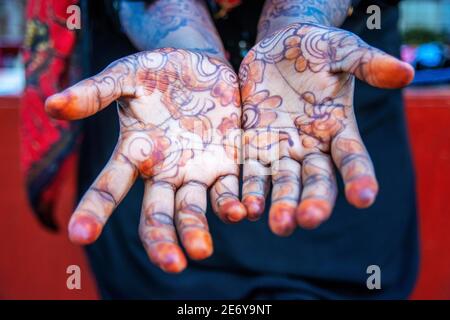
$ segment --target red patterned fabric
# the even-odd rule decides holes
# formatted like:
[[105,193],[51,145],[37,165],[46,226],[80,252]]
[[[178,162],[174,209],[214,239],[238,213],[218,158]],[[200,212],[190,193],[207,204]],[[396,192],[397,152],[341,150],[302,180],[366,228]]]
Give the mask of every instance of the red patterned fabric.
[[63,165],[73,150],[75,138],[75,124],[52,119],[47,116],[44,109],[44,102],[47,97],[63,88],[66,82],[69,59],[75,45],[75,31],[70,31],[66,26],[66,20],[69,15],[66,11],[69,5],[77,4],[77,0],[28,0],[26,8],[26,35],[23,48],[23,56],[25,65],[26,85],[21,104],[21,160],[29,199],[33,210],[44,224],[53,230],[57,227],[53,217],[53,210],[55,201],[61,194],[58,184],[61,168],[70,169]]
[[215,1],[220,8],[220,10],[215,13],[214,16],[217,19],[225,17],[228,13],[236,7],[240,5],[242,1],[240,0],[215,0]]
[[233,8],[240,5],[241,4],[241,0],[216,0],[216,1],[221,7],[228,8]]

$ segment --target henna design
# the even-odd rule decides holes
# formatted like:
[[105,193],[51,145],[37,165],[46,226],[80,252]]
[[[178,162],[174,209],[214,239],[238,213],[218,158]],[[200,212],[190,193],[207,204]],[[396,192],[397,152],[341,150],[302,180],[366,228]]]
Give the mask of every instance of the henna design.
[[151,260],[162,269],[168,272],[179,272],[186,267],[187,261],[178,243],[177,233],[190,259],[203,259],[213,254],[212,241],[205,218],[207,189],[211,186],[211,200],[215,211],[225,222],[237,222],[246,217],[246,210],[238,198],[238,180],[239,168],[237,160],[240,156],[240,98],[237,77],[227,63],[207,55],[180,49],[165,48],[152,51],[138,53],[116,61],[99,74],[81,82],[49,98],[46,103],[47,112],[56,117],[67,119],[80,119],[96,113],[117,99],[120,124],[120,136],[115,150],[108,164],[81,200],[70,222],[69,231],[71,239],[78,243],[90,243],[98,237],[109,216],[126,194],[139,174],[146,182],[140,228],[140,236]]
[[[383,88],[399,88],[412,81],[413,71],[410,66],[368,45],[355,35],[343,30],[310,23],[298,23],[288,25],[257,43],[243,60],[239,73],[243,110],[244,143],[243,147],[244,157],[249,162],[244,165],[243,201],[250,217],[258,218],[264,208],[264,198],[267,188],[267,178],[257,178],[267,166],[271,167],[273,191],[272,196],[272,206],[269,213],[269,224],[273,232],[280,235],[289,235],[298,224],[306,228],[316,227],[330,216],[336,196],[336,185],[331,157],[344,178],[347,200],[359,209],[372,205],[378,190],[372,163],[359,135],[353,109],[354,76],[375,86]],[[273,8],[272,16],[282,15],[281,9]],[[292,11],[297,6],[290,1]],[[304,189],[300,196],[300,184]]]

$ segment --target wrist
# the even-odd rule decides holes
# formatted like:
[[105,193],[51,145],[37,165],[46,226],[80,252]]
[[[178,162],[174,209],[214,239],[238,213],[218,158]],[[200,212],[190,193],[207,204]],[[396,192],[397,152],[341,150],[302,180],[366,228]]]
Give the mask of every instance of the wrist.
[[143,1],[121,1],[118,12],[120,21],[123,30],[133,44],[141,51],[146,51],[169,47],[204,53],[214,57],[223,58],[225,57],[224,49],[220,39],[215,29],[206,7],[202,1],[192,0],[181,1],[175,0],[158,0],[147,6]]
[[261,46],[265,47],[267,45],[263,43],[266,41],[272,42],[271,38],[278,38],[277,42],[281,45],[283,44],[283,41],[279,41],[278,37],[282,38],[286,37],[288,33],[294,32],[288,30],[299,30],[304,27],[308,26],[314,28],[328,29],[335,28],[326,26],[315,22],[293,22],[289,24],[285,24],[275,29],[275,28],[260,38],[258,38],[254,46],[255,47]]
[[306,3],[302,0],[288,0],[282,1],[266,0],[266,2],[258,26],[258,33],[257,42],[267,36],[288,26],[297,23],[307,23],[319,25],[327,27],[339,27],[343,22],[347,16],[351,15],[352,9],[350,0],[332,0],[324,2],[316,0],[312,0]]

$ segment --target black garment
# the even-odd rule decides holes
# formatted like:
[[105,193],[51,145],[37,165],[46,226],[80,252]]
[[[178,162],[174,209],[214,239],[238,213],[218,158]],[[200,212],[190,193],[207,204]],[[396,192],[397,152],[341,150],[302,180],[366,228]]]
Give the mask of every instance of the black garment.
[[[165,274],[149,261],[138,237],[138,227],[144,184],[139,180],[111,217],[98,241],[86,249],[102,296],[108,298],[172,299],[189,298],[223,299],[232,298],[298,299],[335,298],[339,299],[356,298],[372,299],[407,298],[413,287],[418,267],[418,248],[413,171],[406,133],[401,91],[376,89],[357,81],[355,91],[355,105],[357,117],[363,139],[373,159],[380,186],[380,193],[374,205],[370,209],[359,210],[352,207],[345,201],[342,182],[339,178],[339,196],[331,218],[315,230],[298,230],[289,238],[280,238],[269,231],[266,212],[262,220],[254,223],[246,221],[236,225],[225,225],[208,209],[207,215],[214,243],[213,257],[201,262],[190,261],[187,269],[179,275]],[[115,107],[111,107],[84,122],[84,135],[80,164],[80,196],[86,190],[107,162],[115,145],[119,129]],[[100,1],[89,1],[88,37],[83,39],[90,42],[90,74],[98,72],[111,62],[136,50],[105,14]],[[397,57],[400,40],[397,30],[398,10],[396,6],[379,4],[382,8],[382,30],[369,30],[365,27],[368,2],[362,1],[342,27],[358,34],[369,43]],[[222,33],[247,26],[247,41],[254,42],[256,23],[260,10],[254,0],[252,6],[246,5],[232,12],[227,20],[217,23]],[[366,286],[367,275],[366,270],[369,265],[378,265],[381,269],[381,290],[368,290]],[[230,38],[223,40],[230,52],[236,51],[236,41]]]

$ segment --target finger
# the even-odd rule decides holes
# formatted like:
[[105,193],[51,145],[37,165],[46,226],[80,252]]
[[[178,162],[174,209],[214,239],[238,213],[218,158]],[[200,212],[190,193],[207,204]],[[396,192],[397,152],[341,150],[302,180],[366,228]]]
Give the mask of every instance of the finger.
[[234,175],[227,175],[218,178],[216,182],[213,185],[210,192],[212,208],[222,221],[229,223],[235,223],[245,218],[247,214],[245,207],[239,200],[238,196],[239,192],[239,184],[238,177]]
[[109,66],[100,73],[90,78],[83,80],[61,92],[48,97],[45,103],[45,107],[46,111],[51,117],[59,119],[73,120],[85,118],[98,112],[120,97],[130,97],[134,96],[133,76],[131,76],[133,68],[131,63],[124,59],[116,62]]
[[265,205],[265,199],[267,194],[269,178],[268,171],[269,169],[256,160],[248,160],[243,166],[243,189],[242,202],[246,208],[248,217],[248,219],[254,221],[260,218],[264,211]]
[[328,219],[332,211],[335,201],[337,193],[337,189],[333,164],[329,156],[325,154],[314,153],[306,156],[302,163],[302,189],[301,201],[296,213],[297,223],[304,228],[310,229],[316,227],[324,221]]
[[368,153],[361,139],[358,134],[346,134],[345,131],[332,140],[331,150],[333,159],[343,178],[345,185],[345,191],[347,200],[353,205],[358,208],[365,208],[370,206],[375,200],[378,190],[378,184],[376,179],[372,162]]
[[368,83],[373,86],[381,88],[400,88],[409,84],[414,79],[414,70],[412,66],[367,44],[358,37],[352,34],[348,33],[349,35],[345,39],[341,39],[341,44],[338,48],[336,55],[336,59],[332,64],[332,71],[339,72],[347,72],[355,75],[359,79]]
[[173,223],[174,211],[174,187],[168,183],[160,181],[156,182],[146,181],[139,231],[142,242],[151,261],[165,272],[175,273],[180,272],[186,268],[187,264],[186,258],[181,248],[178,244],[175,228]]
[[208,224],[205,216],[207,201],[207,186],[200,182],[190,181],[184,185],[177,191],[176,198],[176,225],[180,239],[189,257],[195,260],[205,259],[211,255],[213,251],[212,238],[209,232]]
[[69,237],[71,241],[81,244],[86,244],[94,242],[98,237],[107,220],[113,211],[125,196],[136,179],[137,172],[134,166],[125,158],[119,153],[115,151],[111,159],[85,194],[78,205],[69,222]]
[[295,212],[297,207],[300,193],[300,172],[301,168],[298,162],[289,158],[285,157],[273,163],[272,164],[272,204],[269,213],[269,224],[271,231],[280,236],[288,236],[293,232],[296,226]]

